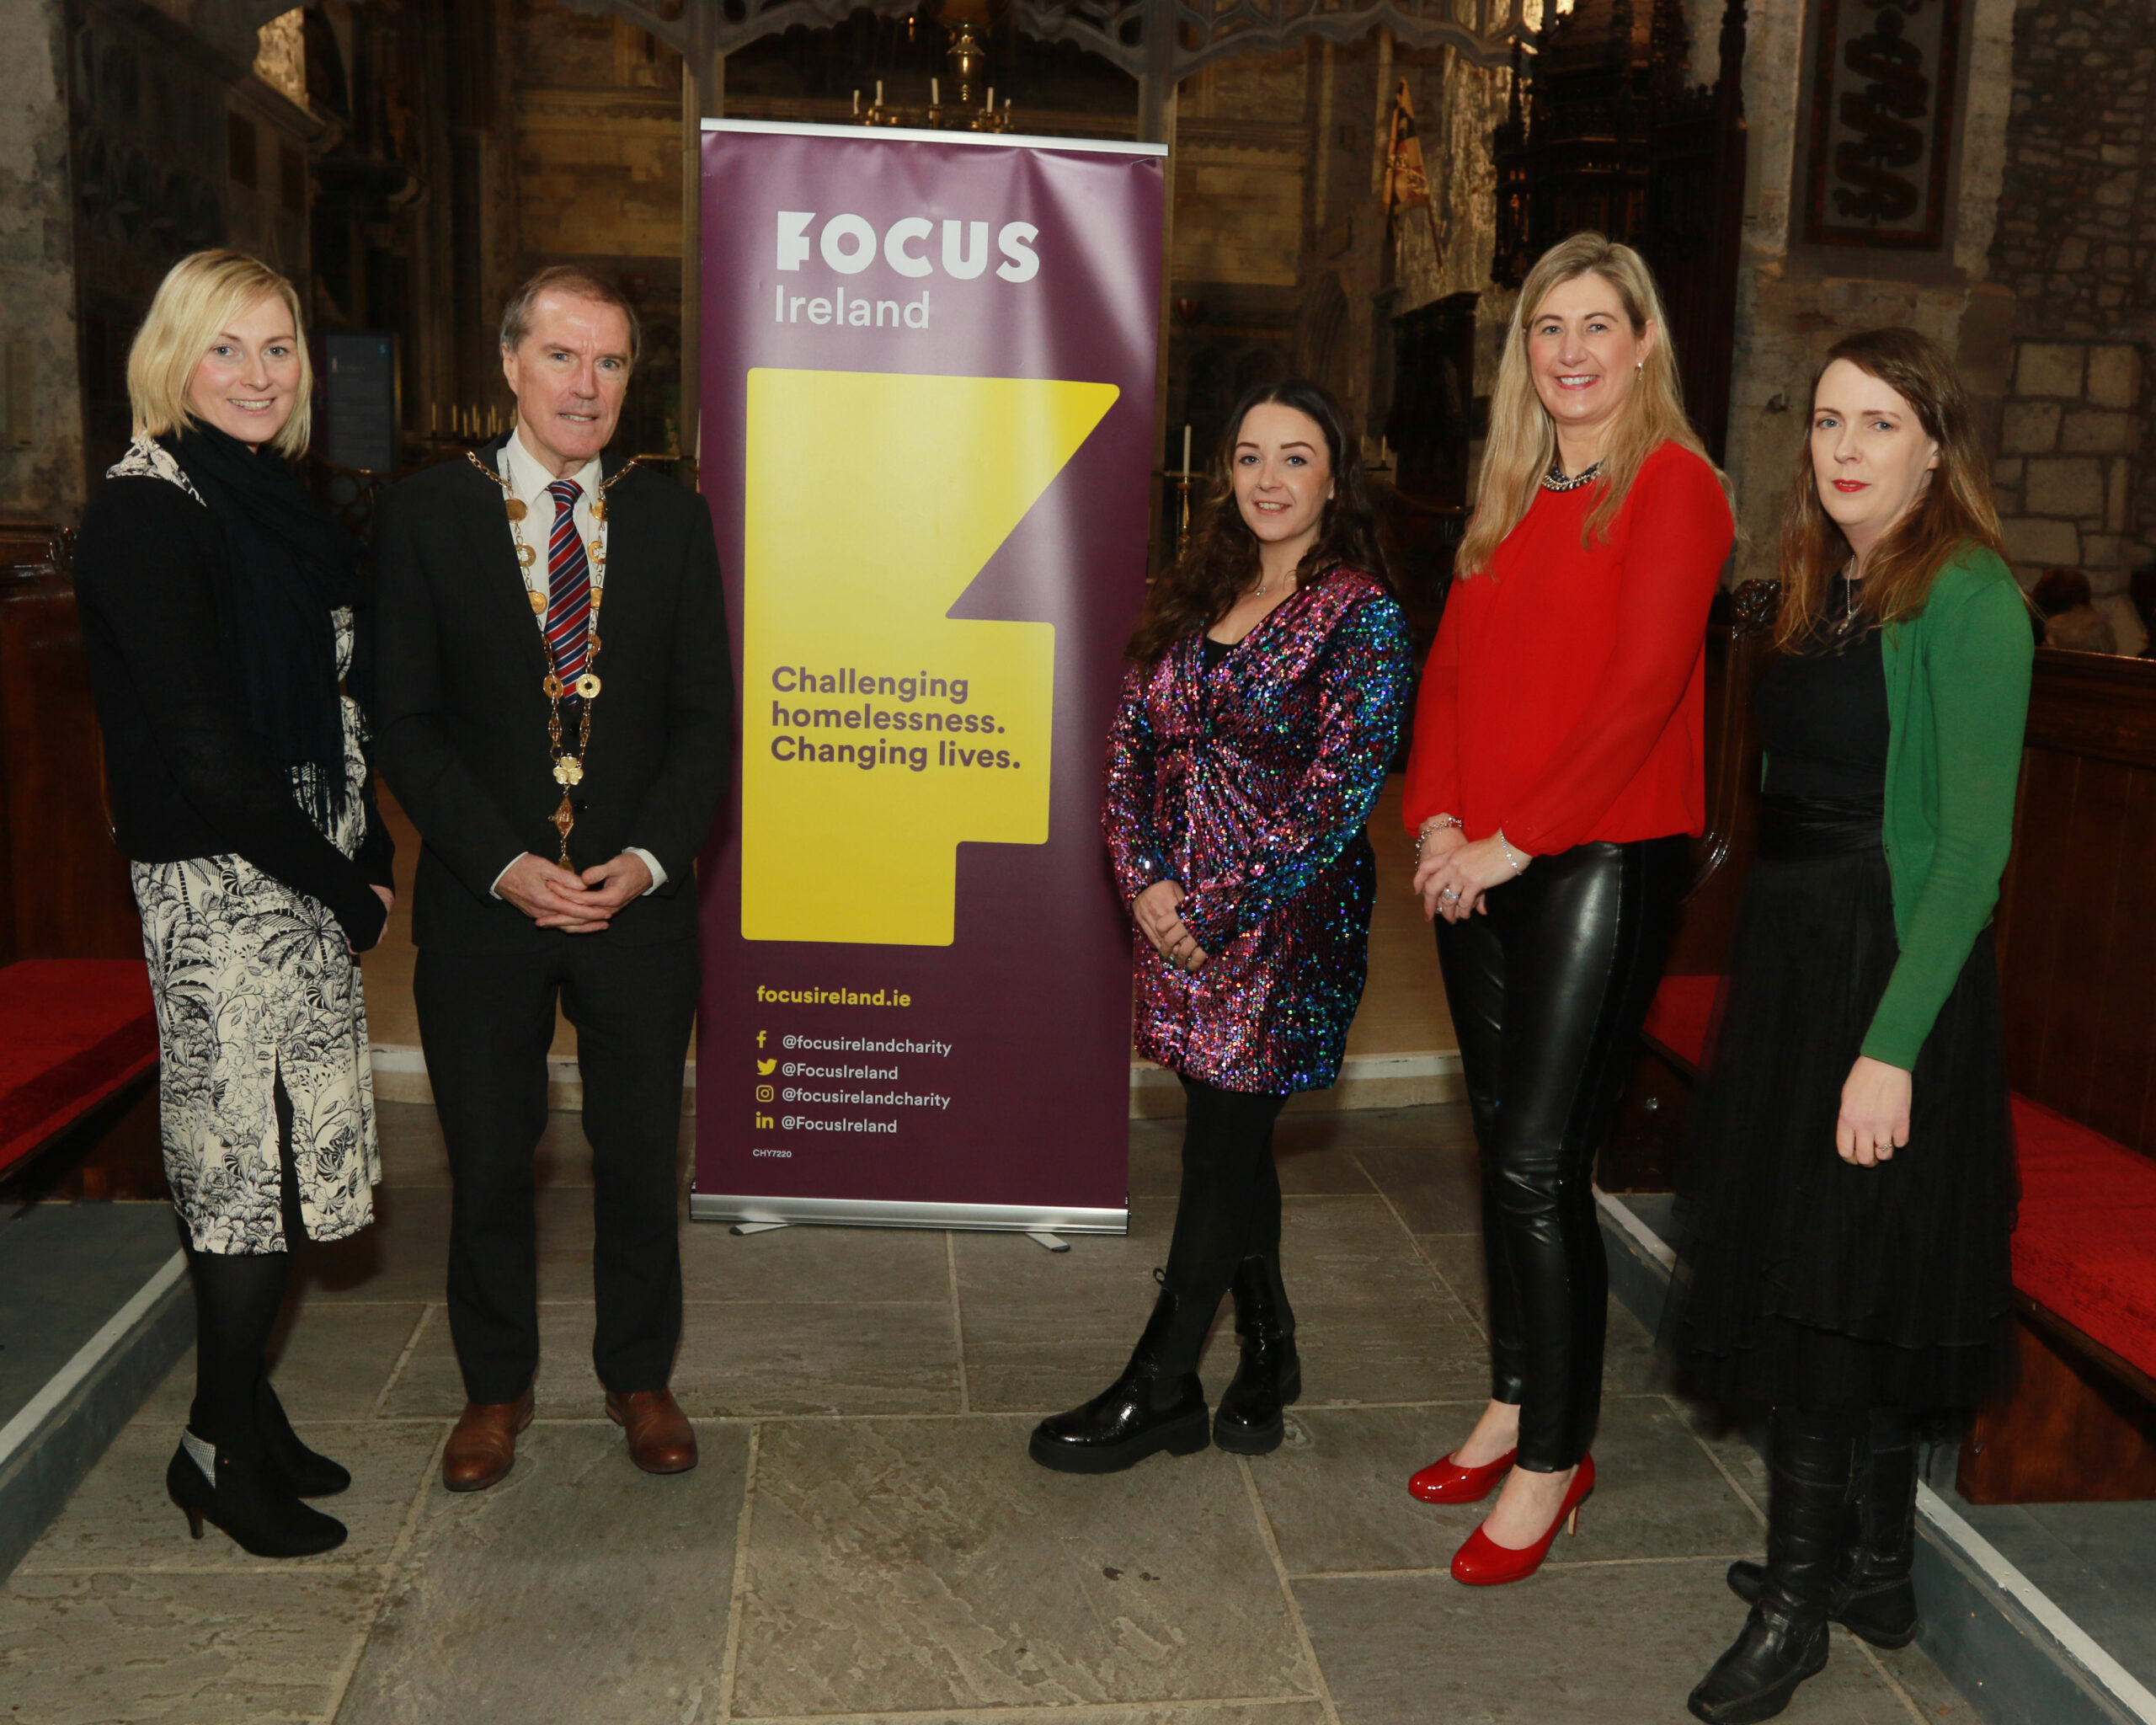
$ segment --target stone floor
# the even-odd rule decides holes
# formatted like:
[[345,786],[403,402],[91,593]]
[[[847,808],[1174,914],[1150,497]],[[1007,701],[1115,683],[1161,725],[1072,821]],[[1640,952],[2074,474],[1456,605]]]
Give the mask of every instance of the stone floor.
[[[1108,1725],[1620,1725],[1684,1718],[1684,1694],[1741,1620],[1721,1571],[1760,1545],[1757,1461],[1648,1386],[1648,1337],[1614,1308],[1597,1495],[1538,1578],[1486,1593],[1454,1584],[1444,1566],[1478,1513],[1415,1504],[1403,1482],[1465,1433],[1484,1377],[1471,1150],[1460,1108],[1294,1115],[1281,1129],[1288,1279],[1299,1311],[1307,1391],[1283,1450],[1251,1461],[1212,1450],[1099,1480],[1048,1474],[1023,1454],[1032,1419],[1097,1390],[1119,1366],[1143,1317],[1173,1215],[1177,1125],[1133,1125],[1133,1232],[1052,1255],[1022,1236],[795,1229],[743,1239],[715,1225],[684,1227],[688,1324],[675,1384],[702,1429],[702,1466],[675,1479],[647,1478],[628,1465],[588,1365],[590,1201],[576,1117],[556,1116],[541,1158],[545,1335],[538,1415],[510,1481],[485,1494],[452,1498],[437,1483],[438,1450],[462,1400],[440,1302],[448,1190],[430,1111],[388,1106],[381,1227],[312,1258],[276,1375],[304,1434],[354,1467],[347,1546],[318,1560],[257,1562],[215,1533],[193,1544],[161,1483],[189,1391],[187,1364],[154,1397],[0,1593],[0,1718],[47,1725],[315,1721],[464,1725],[723,1721]],[[1832,1662],[1787,1717],[1810,1725],[1974,1717],[1919,1651],[1879,1656],[1838,1632]],[[1215,1386],[1231,1367],[1225,1324],[1209,1360]]]

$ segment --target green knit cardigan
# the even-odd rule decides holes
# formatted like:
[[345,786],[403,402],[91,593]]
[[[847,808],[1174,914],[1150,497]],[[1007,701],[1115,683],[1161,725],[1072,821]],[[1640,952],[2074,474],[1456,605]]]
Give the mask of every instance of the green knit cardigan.
[[2025,604],[2009,570],[1997,553],[1972,542],[1964,545],[1937,574],[1923,611],[1884,629],[1882,645],[1890,720],[1883,830],[1900,953],[1861,1048],[1865,1056],[1909,1070],[1996,905],[2009,852],[2033,665],[2033,635]]

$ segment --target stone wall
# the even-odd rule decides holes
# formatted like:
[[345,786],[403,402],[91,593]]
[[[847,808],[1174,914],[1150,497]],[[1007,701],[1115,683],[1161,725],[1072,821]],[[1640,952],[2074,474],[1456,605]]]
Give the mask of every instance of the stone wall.
[[13,519],[72,522],[83,500],[83,467],[74,272],[73,215],[69,192],[69,139],[63,0],[10,0],[0,11],[0,514]]
[[2143,361],[2156,338],[2156,134],[2150,108],[2156,46],[2146,45],[2150,14],[2144,0],[2024,0],[2015,22],[2012,103],[1991,274],[2015,295],[2013,383],[2001,414],[1996,476],[2009,551],[2025,582],[2056,565],[2084,569],[2125,652],[2138,651],[2146,633],[2125,592],[2131,570],[2156,558],[2156,431],[2143,387]]

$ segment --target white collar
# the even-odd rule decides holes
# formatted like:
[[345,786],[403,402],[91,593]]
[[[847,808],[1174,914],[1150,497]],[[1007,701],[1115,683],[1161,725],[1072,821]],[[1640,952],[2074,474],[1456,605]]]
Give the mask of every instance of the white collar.
[[[552,504],[547,488],[556,478],[522,436],[520,422],[502,449],[503,475],[513,494],[533,510],[542,503]],[[602,459],[595,457],[576,469],[561,477],[574,480],[584,488],[579,503],[590,499],[603,477]]]

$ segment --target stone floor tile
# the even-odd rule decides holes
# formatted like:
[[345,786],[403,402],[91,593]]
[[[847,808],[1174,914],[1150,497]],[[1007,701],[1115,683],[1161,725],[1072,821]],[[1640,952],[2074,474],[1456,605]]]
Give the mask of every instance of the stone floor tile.
[[771,1300],[855,1302],[949,1302],[950,1257],[943,1232],[915,1229],[795,1226],[747,1236],[735,1236],[726,1224],[695,1223],[685,1226],[681,1237],[685,1296],[691,1300]]
[[[1331,1146],[1314,1140],[1296,1143],[1283,1142],[1276,1130],[1275,1162],[1283,1194],[1368,1194],[1374,1189],[1351,1150]],[[1170,1142],[1139,1141],[1134,1135],[1129,1155],[1129,1189],[1134,1195],[1173,1199],[1180,1192],[1181,1136]]]
[[451,1194],[447,1185],[384,1185],[375,1190],[376,1224],[339,1242],[307,1245],[296,1256],[296,1277],[309,1300],[318,1301],[438,1301],[445,1298],[449,1239]]
[[1444,1565],[1485,1512],[1479,1507],[1443,1508],[1418,1503],[1407,1494],[1406,1482],[1415,1471],[1451,1450],[1472,1426],[1482,1407],[1480,1399],[1411,1408],[1299,1407],[1292,1411],[1289,1441],[1279,1450],[1250,1464],[1286,1566],[1291,1573],[1431,1568]]
[[200,1541],[189,1538],[184,1519],[166,1494],[165,1471],[178,1440],[177,1429],[136,1422],[119,1436],[77,1491],[67,1507],[22,1562],[21,1573],[130,1569],[253,1568],[272,1573],[292,1567],[327,1569],[387,1560],[416,1494],[429,1477],[445,1425],[365,1421],[338,1423],[298,1423],[296,1428],[307,1444],[350,1468],[355,1479],[350,1490],[312,1505],[347,1525],[350,1537],[334,1551],[297,1560],[256,1559],[208,1524]]
[[1348,1109],[1284,1115],[1276,1133],[1276,1142],[1294,1149],[1312,1145],[1358,1150],[1384,1147],[1412,1154],[1448,1146],[1473,1145],[1472,1125],[1465,1103],[1457,1103],[1390,1109]]
[[1408,1147],[1380,1146],[1357,1149],[1358,1160],[1379,1191],[1390,1199],[1409,1229],[1417,1234],[1454,1234],[1479,1231],[1481,1226],[1481,1180],[1478,1154],[1470,1141]]
[[1175,1461],[1156,1459],[1113,1477],[1079,1478],[1041,1470],[1024,1455],[1022,1421],[977,1419],[949,1422],[779,1423],[763,1428],[735,1706],[739,1714],[836,1713],[1312,1695],[1315,1688],[1235,1461],[1218,1451]]
[[[1343,1725],[1645,1725],[1685,1718],[1684,1696],[1741,1626],[1742,1607],[1726,1593],[1719,1559],[1547,1568],[1526,1582],[1495,1589],[1465,1589],[1443,1575],[1297,1581],[1294,1591]],[[1908,1710],[1848,1637],[1838,1633],[1827,1670],[1805,1685],[1790,1716],[1808,1725],[1909,1725]]]
[[1607,1395],[1593,1445],[1598,1475],[1596,1491],[1581,1511],[1577,1537],[1560,1536],[1551,1548],[1551,1563],[1601,1562],[1615,1559],[1757,1557],[1763,1538],[1758,1520],[1664,1400],[1654,1397]]
[[748,1442],[744,1428],[710,1424],[701,1432],[702,1464],[688,1474],[654,1478],[632,1468],[610,1427],[537,1425],[520,1442],[517,1464],[508,1480],[482,1493],[433,1493],[337,1716],[339,1725],[535,1725],[536,1722],[670,1721],[708,1717],[723,1658]]
[[1440,1287],[1410,1235],[1383,1199],[1374,1196],[1292,1198],[1283,1200],[1282,1260],[1289,1298],[1299,1316],[1319,1309],[1375,1308],[1401,1309],[1405,1301],[1434,1300],[1444,1322],[1469,1325],[1468,1310]]
[[[1151,1706],[1026,1706],[979,1710],[781,1716],[784,1725],[1326,1725],[1324,1703],[1314,1699],[1279,1701],[1235,1700]],[[756,1721],[736,1713],[743,1725],[756,1725]]]
[[[958,1356],[947,1308],[920,1305],[876,1306],[873,1322],[865,1320],[862,1308],[843,1304],[691,1302],[685,1306],[683,1337],[670,1382],[678,1399],[691,1418],[784,1414],[947,1413],[959,1408]],[[587,1303],[560,1302],[541,1306],[542,1359],[535,1391],[541,1420],[602,1418],[604,1392],[590,1359],[594,1308]],[[429,1324],[382,1411],[394,1417],[453,1418],[463,1406],[464,1391],[446,1322],[439,1312]]]
[[373,1614],[377,1580],[371,1573],[320,1573],[282,1567],[270,1573],[54,1575],[18,1573],[0,1588],[0,1709],[22,1725],[243,1725],[243,1722],[291,1722],[320,1718],[332,1704],[335,1678]]

